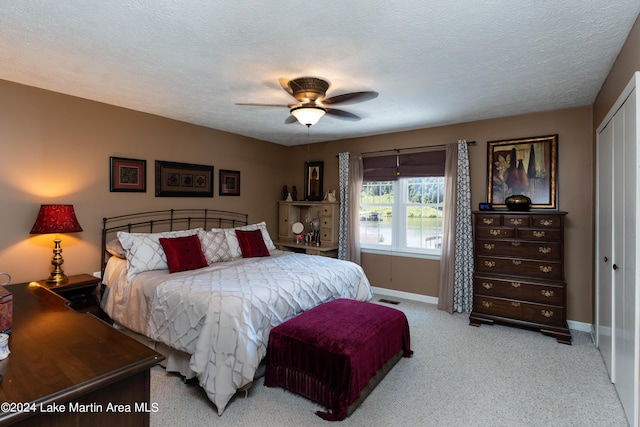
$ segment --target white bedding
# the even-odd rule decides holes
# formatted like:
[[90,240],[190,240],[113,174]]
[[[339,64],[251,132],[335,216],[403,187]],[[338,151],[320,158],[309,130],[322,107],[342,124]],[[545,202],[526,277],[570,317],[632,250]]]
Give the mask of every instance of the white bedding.
[[260,362],[265,355],[269,333],[272,328],[302,312],[328,301],[339,298],[349,298],[366,301],[372,297],[369,283],[361,267],[354,263],[323,257],[274,250],[270,257],[242,259],[214,264],[198,270],[169,274],[168,270],[156,270],[138,274],[129,283],[126,272],[126,260],[111,257],[103,278],[107,288],[102,308],[114,321],[145,336],[191,355],[189,367],[195,374],[210,400],[215,404],[220,415],[237,390],[253,381]]

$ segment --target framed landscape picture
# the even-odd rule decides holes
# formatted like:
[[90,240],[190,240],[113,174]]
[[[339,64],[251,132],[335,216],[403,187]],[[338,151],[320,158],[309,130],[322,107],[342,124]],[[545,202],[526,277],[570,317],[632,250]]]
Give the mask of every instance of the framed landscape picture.
[[224,196],[240,196],[240,171],[224,170],[219,170],[219,195]]
[[110,157],[110,192],[146,192],[146,160],[142,160],[117,157]]
[[156,195],[158,197],[213,197],[213,166],[173,162],[163,161],[155,161]]
[[544,136],[510,140],[488,142],[488,201],[495,208],[506,208],[505,199],[513,195],[523,195],[531,198],[531,209],[557,209],[557,178],[558,135]]

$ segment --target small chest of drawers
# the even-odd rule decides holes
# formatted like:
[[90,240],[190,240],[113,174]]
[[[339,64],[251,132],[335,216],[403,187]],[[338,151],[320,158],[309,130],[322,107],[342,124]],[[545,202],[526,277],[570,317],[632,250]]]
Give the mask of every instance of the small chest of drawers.
[[497,322],[535,329],[555,337],[559,342],[571,344],[571,335],[566,322],[566,285],[564,278],[563,240],[565,212],[474,212],[475,268],[473,283],[473,310],[470,316],[470,324],[475,326]]

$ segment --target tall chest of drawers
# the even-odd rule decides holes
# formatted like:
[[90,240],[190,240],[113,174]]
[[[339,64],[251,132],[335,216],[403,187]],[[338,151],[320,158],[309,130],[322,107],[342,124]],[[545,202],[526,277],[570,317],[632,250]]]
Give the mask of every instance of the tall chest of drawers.
[[563,246],[565,212],[544,212],[482,211],[474,213],[474,232],[475,268],[473,280],[473,310],[470,316],[470,325],[479,326],[483,323],[504,323],[538,330],[547,335],[555,336],[558,342],[571,344],[571,335],[566,322],[566,285],[564,281]]

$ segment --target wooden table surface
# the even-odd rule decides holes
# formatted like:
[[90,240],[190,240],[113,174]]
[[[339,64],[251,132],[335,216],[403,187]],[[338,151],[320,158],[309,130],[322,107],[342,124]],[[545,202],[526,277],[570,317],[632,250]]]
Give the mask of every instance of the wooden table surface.
[[[0,362],[0,372],[3,377],[0,383],[0,403],[33,404],[32,408],[41,408],[54,403],[69,402],[100,390],[110,385],[144,372],[148,381],[148,369],[163,359],[159,354],[116,330],[106,323],[89,314],[77,312],[67,306],[64,299],[33,282],[5,286],[13,295],[13,326],[9,341],[10,356]],[[0,425],[32,415],[21,412],[6,411],[7,406],[0,409]],[[149,386],[147,381],[147,395]]]

